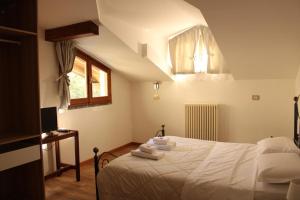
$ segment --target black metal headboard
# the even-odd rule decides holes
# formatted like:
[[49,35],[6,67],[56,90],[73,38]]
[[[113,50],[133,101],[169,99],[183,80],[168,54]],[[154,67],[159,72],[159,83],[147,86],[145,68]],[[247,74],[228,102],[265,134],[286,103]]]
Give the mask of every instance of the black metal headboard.
[[298,104],[299,96],[295,97],[294,98],[294,102],[295,100],[294,105],[294,141],[296,145],[300,148],[300,143],[299,138],[300,140],[298,131],[299,123],[298,125],[299,115]]

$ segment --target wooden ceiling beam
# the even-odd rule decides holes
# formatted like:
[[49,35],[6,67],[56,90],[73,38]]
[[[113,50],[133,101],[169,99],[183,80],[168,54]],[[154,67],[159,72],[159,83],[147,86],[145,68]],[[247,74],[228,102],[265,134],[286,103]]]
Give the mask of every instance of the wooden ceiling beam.
[[86,22],[82,22],[74,24],[56,28],[51,29],[47,29],[45,32],[45,40],[47,41],[56,42],[66,40],[75,39],[99,34],[99,29],[98,25],[91,21],[84,21]]

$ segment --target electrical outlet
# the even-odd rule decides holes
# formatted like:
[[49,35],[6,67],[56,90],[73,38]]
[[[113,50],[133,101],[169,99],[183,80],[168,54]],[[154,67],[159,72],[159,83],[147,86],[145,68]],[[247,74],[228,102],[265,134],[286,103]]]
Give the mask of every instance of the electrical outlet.
[[255,101],[259,101],[260,99],[260,95],[252,95],[252,100]]

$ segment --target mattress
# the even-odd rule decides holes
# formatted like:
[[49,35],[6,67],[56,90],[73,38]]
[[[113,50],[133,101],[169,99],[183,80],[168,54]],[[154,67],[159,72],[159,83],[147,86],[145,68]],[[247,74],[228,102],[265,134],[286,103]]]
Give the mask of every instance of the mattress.
[[[161,200],[165,199],[180,200],[217,200],[221,199],[236,200],[240,200],[242,195],[245,200],[254,200],[269,199],[270,196],[277,196],[271,189],[271,188],[256,182],[256,145],[250,144],[226,143],[207,141],[170,136],[171,140],[177,143],[176,148],[171,151],[165,151],[165,156],[160,160],[156,161],[135,157],[129,154],[124,155],[112,161],[103,169],[99,173],[97,179],[100,197],[104,200]],[[267,190],[268,188],[270,192],[262,192]]]

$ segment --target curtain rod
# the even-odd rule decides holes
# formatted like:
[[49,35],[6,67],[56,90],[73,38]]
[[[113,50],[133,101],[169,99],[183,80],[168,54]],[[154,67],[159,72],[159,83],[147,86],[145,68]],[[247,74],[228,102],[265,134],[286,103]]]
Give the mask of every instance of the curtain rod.
[[21,42],[12,40],[2,39],[0,37],[0,42],[14,44],[21,45]]

